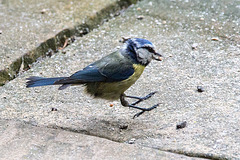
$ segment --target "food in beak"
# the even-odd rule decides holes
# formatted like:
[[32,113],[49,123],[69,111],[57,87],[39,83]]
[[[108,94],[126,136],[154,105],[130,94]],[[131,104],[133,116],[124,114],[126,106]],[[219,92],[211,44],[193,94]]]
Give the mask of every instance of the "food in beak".
[[164,57],[160,54],[155,52],[155,53],[153,54],[157,56],[153,56],[153,60],[154,59],[158,61],[162,61],[162,57]]

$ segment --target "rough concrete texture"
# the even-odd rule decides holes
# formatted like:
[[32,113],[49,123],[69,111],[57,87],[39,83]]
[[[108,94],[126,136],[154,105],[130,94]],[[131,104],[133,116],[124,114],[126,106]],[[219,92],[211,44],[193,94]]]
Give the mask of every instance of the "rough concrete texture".
[[[240,159],[240,110],[239,106],[240,98],[240,72],[239,68],[240,60],[239,26],[240,20],[239,1],[230,0],[214,1],[180,1],[157,0],[153,1],[142,1],[128,9],[127,11],[85,36],[80,38],[56,55],[38,62],[29,70],[1,88],[0,103],[0,114],[2,118],[23,120],[35,125],[57,128],[100,137],[119,142],[125,142],[171,152],[178,153],[190,156],[214,159]],[[122,36],[146,38],[152,41],[158,49],[165,57],[162,62],[153,61],[147,68],[135,85],[128,90],[125,94],[142,96],[156,90],[158,94],[139,106],[149,106],[161,102],[160,107],[135,119],[131,118],[137,111],[133,109],[122,107],[119,102],[111,102],[91,98],[83,93],[83,87],[74,86],[62,91],[58,91],[56,86],[25,89],[25,78],[33,75],[46,77],[61,76],[68,76],[94,61],[116,50],[122,45],[119,41]],[[176,124],[187,121],[186,128],[176,130]],[[203,87],[203,92],[197,92],[197,86]],[[58,111],[51,111],[55,107]],[[110,102],[114,107],[109,107]]]
[[114,142],[106,139],[89,136],[72,132],[66,131],[59,129],[53,129],[42,127],[38,127],[34,126],[21,122],[2,120],[0,120],[0,139],[1,137],[0,146],[1,153],[0,155],[0,159],[62,159],[66,160],[93,159],[99,160],[100,159],[108,160],[117,159],[121,160],[144,159],[144,157],[148,157],[150,159],[199,159],[188,157],[183,155],[160,151],[159,150],[132,144],[126,144]]
[[85,34],[103,22],[103,21],[111,16],[118,11],[134,2],[134,0],[80,0],[47,0],[49,1],[42,0],[38,1],[32,0],[14,1],[16,0],[0,0],[0,17],[1,21],[0,26],[0,81],[0,85],[4,84],[7,80],[13,79],[21,71],[29,69],[31,64],[41,56],[45,56],[59,49],[65,45],[66,40],[76,34],[80,35]]

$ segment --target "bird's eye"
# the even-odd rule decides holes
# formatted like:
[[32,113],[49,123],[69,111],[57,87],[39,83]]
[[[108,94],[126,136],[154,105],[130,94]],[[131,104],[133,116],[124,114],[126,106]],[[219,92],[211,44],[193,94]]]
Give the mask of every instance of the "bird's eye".
[[154,53],[155,53],[154,49],[150,47],[145,47],[149,52]]

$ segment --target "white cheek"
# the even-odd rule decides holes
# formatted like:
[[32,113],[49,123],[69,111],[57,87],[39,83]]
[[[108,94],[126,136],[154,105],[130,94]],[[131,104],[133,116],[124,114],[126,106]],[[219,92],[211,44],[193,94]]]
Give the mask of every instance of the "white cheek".
[[143,62],[141,63],[145,64],[149,63],[152,59],[152,54],[147,51],[148,50],[139,49],[137,53],[137,57],[138,61]]
[[138,50],[137,51],[138,57],[142,59],[146,59],[147,57],[148,52],[146,50],[140,49]]
[[145,55],[146,56],[143,52],[139,52],[138,55],[139,58],[144,59],[145,59]]

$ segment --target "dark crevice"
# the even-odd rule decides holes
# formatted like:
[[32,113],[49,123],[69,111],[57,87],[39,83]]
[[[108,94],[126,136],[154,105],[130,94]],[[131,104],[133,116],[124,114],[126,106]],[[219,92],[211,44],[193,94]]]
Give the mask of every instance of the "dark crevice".
[[47,54],[50,50],[53,51],[53,54],[58,52],[58,50],[64,46],[65,48],[66,46],[66,41],[74,37],[75,36],[80,36],[80,37],[85,35],[92,31],[94,28],[98,28],[101,25],[108,19],[109,19],[113,16],[111,15],[118,16],[120,11],[127,8],[128,7],[132,4],[137,2],[139,0],[119,0],[96,13],[95,16],[88,17],[83,21],[86,22],[75,26],[72,28],[65,29],[57,34],[53,37],[43,42],[38,46],[21,57],[20,57],[13,62],[10,66],[6,66],[6,68],[2,70],[0,70],[0,86],[5,84],[9,81],[17,77],[17,76],[21,71],[25,71],[31,68],[31,64],[37,61],[39,57],[45,57],[49,55]]
[[[199,158],[215,160],[226,160],[231,159],[225,156],[221,156],[215,155],[211,153],[202,153],[188,152],[183,150],[179,150],[165,149],[153,147],[148,146],[139,144],[135,144],[137,145],[141,145],[141,146],[157,150],[165,152],[168,152],[176,154],[183,155],[188,157]],[[74,129],[67,127],[51,126],[47,126],[47,128],[60,129],[66,131],[82,134],[96,137],[101,138],[103,138],[114,142],[121,143],[127,143],[124,141],[119,141],[115,139],[110,138],[106,136],[100,136],[100,135],[89,132],[88,130]]]
[[[160,151],[167,152],[171,153],[185,156],[195,158],[199,158],[215,160],[224,160],[233,159],[233,157],[229,157],[224,155],[221,155],[221,156],[210,153],[198,153],[186,151],[180,150],[164,149],[157,147],[151,147],[149,146],[136,143],[135,145],[138,145],[144,147],[149,148]],[[124,142],[113,140],[108,137],[105,137],[99,136],[96,134],[92,134],[88,131],[86,130],[82,130],[74,129],[66,127],[53,126],[37,125],[37,124],[30,121],[14,120],[14,121],[18,123],[22,126],[21,128],[26,125],[33,126],[30,128],[35,127],[40,127],[53,129],[71,132],[77,133],[85,135],[94,136],[92,137],[102,138],[113,141],[113,142],[124,143],[126,142]],[[12,119],[0,119],[1,120],[9,121]]]
[[226,160],[230,159],[224,156],[221,156],[215,155],[211,153],[201,153],[189,152],[182,150],[174,150],[170,149],[164,150],[165,149],[160,149],[158,150],[174,153],[184,155],[189,157],[200,158],[215,160]]
[[115,140],[116,139],[112,139],[106,136],[101,136],[97,134],[91,133],[90,131],[82,129],[75,129],[67,127],[53,126],[42,126],[45,127],[54,129],[58,129],[71,132],[82,134],[95,137],[106,139],[114,142],[123,143],[123,142]]

